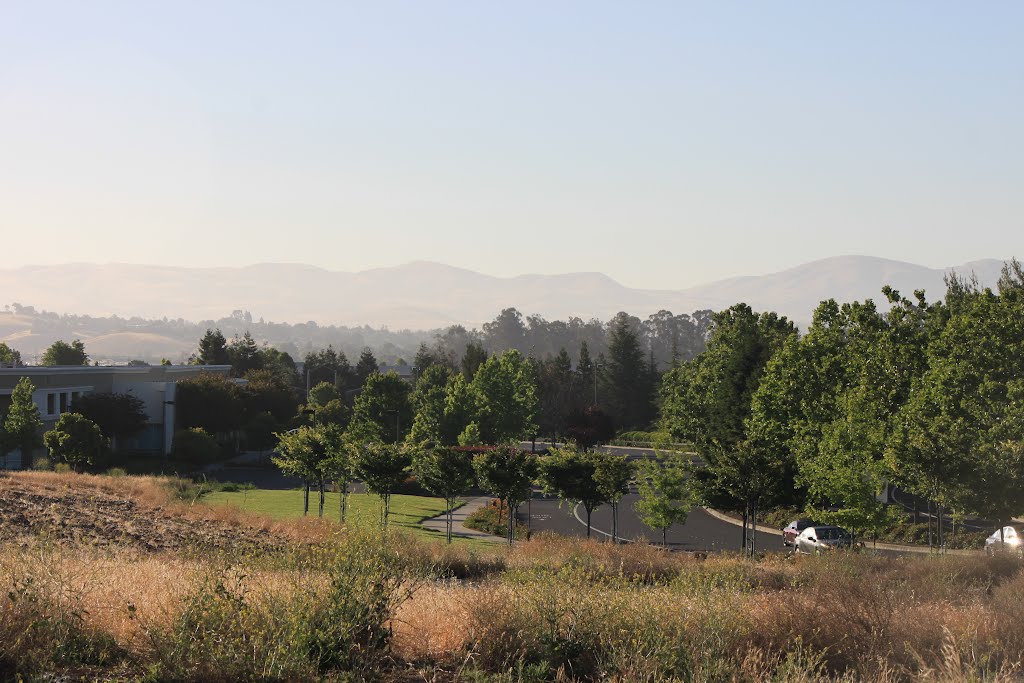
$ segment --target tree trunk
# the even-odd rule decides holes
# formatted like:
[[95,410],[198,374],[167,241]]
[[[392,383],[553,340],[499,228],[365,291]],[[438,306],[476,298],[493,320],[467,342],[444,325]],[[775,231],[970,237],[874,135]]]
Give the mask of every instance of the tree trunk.
[[612,543],[617,545],[617,515],[618,503],[611,503],[612,511]]
[[508,541],[510,546],[513,545],[514,539],[514,516],[512,510],[511,499],[506,502],[508,521]]
[[589,539],[591,536],[591,518],[592,510],[588,507],[586,507],[587,519],[587,538]]
[[747,547],[748,516],[749,508],[746,504],[742,514],[742,526],[741,549],[744,554],[746,553]]
[[304,484],[304,501],[303,514],[304,516],[308,515],[309,503],[309,498],[310,486],[307,480]]
[[750,553],[751,557],[754,557],[756,553],[756,542],[757,520],[757,502],[755,500],[751,502],[751,522],[752,526],[750,546]]
[[928,541],[929,551],[933,551],[932,524],[932,512],[931,499],[928,500],[927,513],[928,535]]
[[319,482],[319,502],[318,517],[322,519],[324,515],[325,499],[325,483],[322,478]]
[[339,481],[337,484],[340,496],[339,508],[340,518],[340,522],[344,523],[346,519],[347,507],[347,480],[343,483]]
[[667,527],[663,527],[662,529],[663,535],[663,548],[667,548]]

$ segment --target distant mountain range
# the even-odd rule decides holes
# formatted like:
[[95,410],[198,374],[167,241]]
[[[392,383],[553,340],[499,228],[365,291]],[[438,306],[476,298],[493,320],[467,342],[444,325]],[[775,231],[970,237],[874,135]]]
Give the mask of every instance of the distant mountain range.
[[774,310],[805,326],[818,302],[829,297],[844,301],[872,298],[881,303],[880,289],[887,283],[909,296],[914,289],[924,289],[933,301],[944,294],[943,276],[951,270],[976,273],[983,285],[994,285],[1003,262],[993,258],[940,269],[868,256],[839,256],[809,263],[772,274],[733,278],[679,290],[645,290],[628,288],[602,273],[577,273],[500,278],[432,262],[419,262],[358,272],[337,272],[301,264],[262,264],[237,268],[194,268],[117,264],[69,264],[0,270],[0,297],[4,303],[18,303],[61,313],[197,320],[222,318],[235,310],[249,310],[254,318],[293,323],[312,321],[325,324],[384,326],[394,329],[435,329],[457,323],[476,328],[506,307],[515,307],[525,314],[539,314],[551,320],[572,317],[608,319],[622,309],[642,318],[663,308],[678,313],[724,308],[742,300],[758,310]]

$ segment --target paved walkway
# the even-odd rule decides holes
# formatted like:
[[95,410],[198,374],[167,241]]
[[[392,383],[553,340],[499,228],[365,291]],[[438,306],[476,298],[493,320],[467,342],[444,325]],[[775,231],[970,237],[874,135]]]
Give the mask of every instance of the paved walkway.
[[[493,499],[485,496],[471,498],[454,510],[452,517],[453,521],[452,533],[454,537],[475,538],[500,542],[508,542],[505,538],[465,527],[463,523],[469,515],[487,505]],[[447,518],[445,514],[422,521],[421,525],[430,530],[438,532],[443,536],[446,532]]]

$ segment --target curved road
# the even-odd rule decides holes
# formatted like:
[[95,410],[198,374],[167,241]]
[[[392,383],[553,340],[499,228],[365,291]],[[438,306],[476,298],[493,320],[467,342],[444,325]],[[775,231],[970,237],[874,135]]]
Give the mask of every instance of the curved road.
[[[697,551],[741,551],[742,528],[714,518],[699,507],[690,512],[685,524],[673,526],[667,533],[668,546],[678,550]],[[553,531],[563,535],[586,536],[585,511],[580,505],[577,510],[565,505],[560,505],[558,500],[536,494],[531,503],[520,507],[520,513],[524,518],[531,509],[531,527],[533,531]],[[640,497],[634,492],[624,497],[619,506],[618,535],[620,539],[632,540],[643,539],[660,544],[661,533],[644,525],[633,509],[633,503]],[[611,537],[612,515],[610,506],[602,506],[594,511],[592,518],[592,536],[596,538]],[[783,551],[781,537],[757,532],[757,551]]]
[[[680,551],[741,551],[742,527],[715,518],[699,507],[690,512],[685,524],[669,528],[667,539],[669,547]],[[536,492],[529,506],[525,504],[520,507],[520,515],[525,519],[528,509],[532,509],[532,531],[552,531],[563,535],[586,536],[585,511],[580,505],[577,510]],[[641,522],[633,507],[639,496],[635,488],[619,504],[618,538],[628,540],[642,539],[661,544],[661,532],[648,527]],[[612,529],[612,514],[610,506],[601,506],[592,514],[592,538],[610,537]],[[759,551],[783,551],[781,537],[758,531],[755,548]],[[601,447],[606,450],[635,459],[649,458],[655,453],[652,449],[613,447]],[[538,442],[537,449],[546,448],[550,444]],[[530,448],[530,443],[523,443],[523,447]]]

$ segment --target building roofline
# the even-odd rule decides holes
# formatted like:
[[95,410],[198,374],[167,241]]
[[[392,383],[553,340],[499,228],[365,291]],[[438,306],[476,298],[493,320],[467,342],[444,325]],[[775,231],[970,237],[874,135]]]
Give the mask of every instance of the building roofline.
[[104,373],[117,374],[149,374],[155,369],[162,369],[164,373],[176,374],[191,371],[230,371],[231,365],[179,365],[163,366],[159,365],[141,366],[86,366],[38,366],[0,367],[0,376],[21,375],[85,374],[100,374]]

